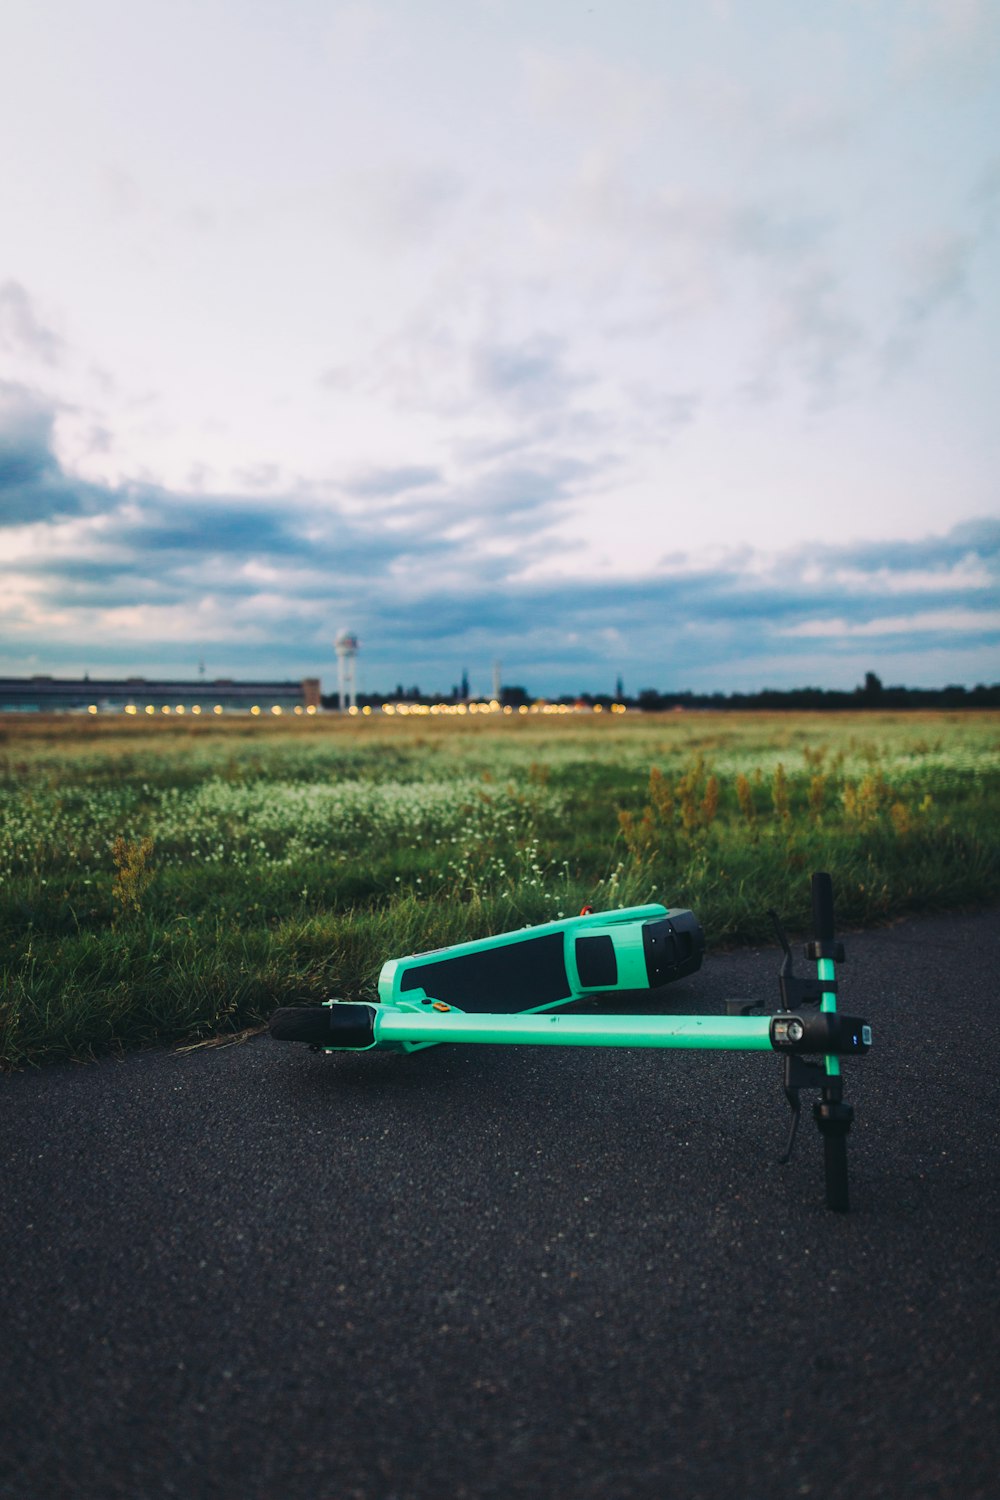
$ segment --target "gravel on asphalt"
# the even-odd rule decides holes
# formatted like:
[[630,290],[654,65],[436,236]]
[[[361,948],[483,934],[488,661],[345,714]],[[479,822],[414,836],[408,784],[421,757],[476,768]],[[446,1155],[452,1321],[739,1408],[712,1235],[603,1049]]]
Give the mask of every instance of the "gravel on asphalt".
[[[848,1096],[858,1111],[850,1142],[852,1212],[837,1216],[824,1207],[820,1139],[806,1111],[793,1163],[776,1165],[788,1123],[777,1058],[763,1054],[445,1047],[410,1055],[321,1055],[267,1038],[193,1051],[150,1050],[85,1066],[57,1066],[0,1080],[2,1211],[0,1218],[0,1495],[6,1500],[236,1500],[418,1500],[561,1496],[576,1500],[833,1495],[991,1499],[998,1493],[998,912],[925,918],[849,937],[839,1005],[873,1024],[871,1055],[845,1063]],[[663,1009],[716,1013],[728,995],[777,1000],[775,949],[709,956],[701,973],[662,993]]]

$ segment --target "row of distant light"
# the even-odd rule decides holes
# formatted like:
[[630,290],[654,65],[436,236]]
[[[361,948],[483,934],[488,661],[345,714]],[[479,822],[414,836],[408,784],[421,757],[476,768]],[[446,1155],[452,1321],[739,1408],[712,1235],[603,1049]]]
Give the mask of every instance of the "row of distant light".
[[[203,712],[202,706],[197,704],[190,707],[181,704],[176,706],[162,705],[158,710],[155,705],[147,704],[143,711],[148,715],[154,715],[158,712],[167,715],[174,714],[183,715],[189,712],[196,716]],[[292,711],[296,715],[315,715],[318,711],[313,704],[305,708],[297,704]],[[125,714],[133,716],[141,712],[136,704],[126,704],[124,710]],[[272,715],[281,716],[284,711],[280,705],[274,705],[269,710]],[[260,716],[263,711],[259,705],[253,705],[249,711],[252,716]],[[216,715],[222,715],[225,711],[222,705],[217,704],[212,707],[211,712]],[[98,705],[90,704],[87,712],[95,716],[99,711]]]
[[[383,702],[379,711],[390,716],[456,715],[502,713],[506,715],[514,715],[515,709],[509,705],[502,706],[495,700],[489,702],[434,705]],[[583,712],[603,713],[603,706],[599,704],[579,707],[564,704],[536,703],[529,706],[521,705],[515,711],[519,714],[564,714]],[[157,713],[184,715],[189,712],[194,716],[202,715],[202,705],[155,706],[147,703],[142,711],[151,716]],[[368,704],[361,708],[353,704],[347,712],[352,716],[372,716],[373,710]],[[300,715],[314,716],[317,712],[317,707],[296,705],[290,712]],[[608,710],[614,714],[624,714],[627,710],[625,704],[613,703]],[[127,704],[123,711],[133,717],[141,711],[138,705]],[[265,711],[258,705],[252,705],[248,712],[253,716],[259,716]],[[273,705],[268,712],[280,717],[285,711],[280,705]],[[223,705],[215,704],[210,711],[217,716],[225,712]],[[100,712],[98,705],[90,704],[87,711],[93,716]]]
[[[431,704],[383,703],[380,710],[387,715],[454,715],[502,713],[506,715],[519,714],[564,714],[583,712],[602,713],[604,708],[601,704],[576,706],[543,702],[519,706],[516,710],[510,705],[501,706],[497,699],[486,702],[477,702],[454,704]],[[610,713],[626,713],[625,704],[614,703],[610,707]],[[355,715],[360,711],[353,705],[348,712]],[[371,708],[366,707],[359,712],[371,714]]]

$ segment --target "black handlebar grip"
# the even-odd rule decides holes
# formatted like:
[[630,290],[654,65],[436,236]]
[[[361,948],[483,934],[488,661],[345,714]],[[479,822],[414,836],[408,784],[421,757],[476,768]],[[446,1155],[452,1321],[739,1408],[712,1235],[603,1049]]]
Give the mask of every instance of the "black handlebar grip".
[[824,872],[817,872],[812,875],[811,889],[812,899],[813,933],[819,942],[832,941],[834,937],[834,913],[833,890],[831,876]]

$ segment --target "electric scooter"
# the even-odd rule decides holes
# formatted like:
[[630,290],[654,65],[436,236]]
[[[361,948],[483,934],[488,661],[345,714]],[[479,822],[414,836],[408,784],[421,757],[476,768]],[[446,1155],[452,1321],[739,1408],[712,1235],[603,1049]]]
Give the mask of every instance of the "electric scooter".
[[784,955],[779,974],[779,1006],[773,1015],[762,1014],[758,1001],[727,1000],[725,1016],[566,1013],[566,1007],[583,998],[623,999],[638,992],[652,991],[697,972],[704,956],[704,933],[691,910],[648,905],[595,914],[588,907],[578,916],[385,962],[378,981],[378,1003],[331,1000],[321,1005],[282,1007],[272,1016],[269,1029],[273,1038],[303,1042],[318,1051],[415,1050],[441,1044],[586,1046],[758,1051],[779,1054],[783,1063],[783,1088],[792,1116],[782,1164],[791,1160],[801,1114],[801,1091],[818,1090],[812,1113],[823,1140],[827,1207],[840,1213],[849,1210],[846,1138],[855,1115],[843,1096],[842,1057],[867,1054],[873,1036],[867,1020],[838,1012],[836,964],[844,960],[843,944],[835,940],[832,881],[827,873],[812,875],[813,940],[805,946],[806,958],[816,964],[815,978],[795,976],[791,948],[775,912],[770,913]]

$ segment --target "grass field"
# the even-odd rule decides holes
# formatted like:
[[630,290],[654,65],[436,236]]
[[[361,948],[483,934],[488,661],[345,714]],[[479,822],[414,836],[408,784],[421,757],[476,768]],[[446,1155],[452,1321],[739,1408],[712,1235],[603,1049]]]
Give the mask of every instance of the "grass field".
[[9,1067],[162,1039],[190,1039],[255,1024],[278,1003],[370,994],[384,958],[577,911],[585,900],[599,908],[653,900],[694,907],[712,945],[769,938],[768,907],[779,908],[791,929],[807,928],[809,871],[831,870],[842,926],[870,924],[907,912],[978,905],[1000,899],[1000,714],[739,715],[690,713],[662,715],[277,721],[144,722],[118,718],[0,719],[0,1064]]

